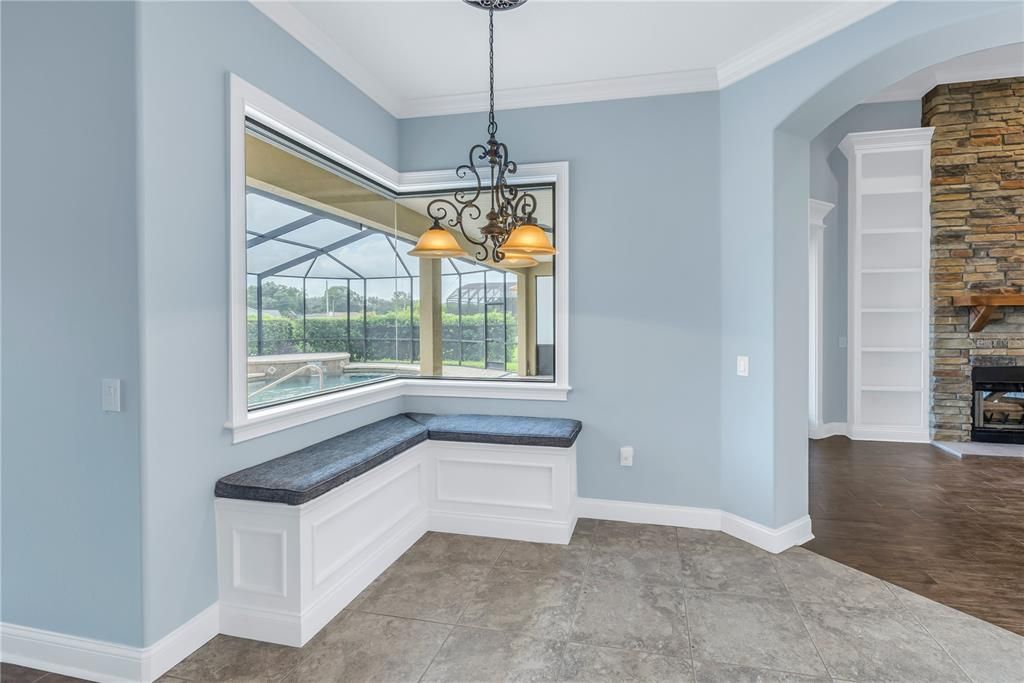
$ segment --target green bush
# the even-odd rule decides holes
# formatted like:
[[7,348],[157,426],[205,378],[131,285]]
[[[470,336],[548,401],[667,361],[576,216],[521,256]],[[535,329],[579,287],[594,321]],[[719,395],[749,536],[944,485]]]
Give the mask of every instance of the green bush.
[[[263,354],[349,352],[355,361],[397,360],[412,362],[418,359],[419,320],[410,321],[408,309],[383,313],[368,313],[364,323],[361,315],[352,317],[351,324],[343,317],[305,319],[305,329],[302,320],[282,317],[263,317]],[[484,359],[484,313],[462,315],[461,336],[458,314],[442,313],[443,358],[447,365],[461,361],[464,365],[482,367]],[[517,332],[515,314],[508,313],[506,335],[508,363],[514,368],[516,352]],[[247,325],[249,355],[258,355],[257,319],[251,315]],[[488,313],[487,325],[500,328],[504,316],[500,313]],[[500,343],[492,342],[492,355],[501,355]],[[364,356],[364,329],[366,338]]]

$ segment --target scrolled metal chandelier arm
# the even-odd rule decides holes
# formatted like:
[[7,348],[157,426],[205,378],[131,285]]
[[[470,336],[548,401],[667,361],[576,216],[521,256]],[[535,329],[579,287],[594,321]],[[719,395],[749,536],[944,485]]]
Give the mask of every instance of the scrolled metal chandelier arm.
[[[554,249],[533,220],[538,204],[535,197],[512,184],[511,179],[519,168],[517,163],[509,159],[509,146],[498,140],[498,122],[495,116],[495,12],[517,7],[527,0],[464,0],[467,4],[487,10],[489,68],[487,126],[487,141],[470,146],[467,162],[456,169],[456,174],[460,179],[474,181],[474,186],[457,189],[451,200],[442,198],[432,200],[427,206],[427,215],[434,220],[432,227],[458,228],[466,242],[476,246],[476,260],[502,262],[506,256],[502,249],[514,232],[518,235],[509,245],[510,250],[522,263],[521,253],[555,254]],[[425,255],[436,258],[448,256],[461,250],[450,238],[445,246],[417,247]],[[487,221],[476,230],[470,231],[468,223],[482,219]],[[489,202],[486,212],[482,206],[484,195]],[[438,244],[436,231],[431,239],[434,245]]]
[[[466,241],[477,247],[476,259],[499,262],[506,258],[501,249],[514,229],[532,218],[538,204],[532,194],[521,191],[510,182],[510,177],[517,173],[518,164],[510,159],[507,145],[498,140],[494,101],[494,12],[518,7],[526,0],[465,0],[470,4],[487,10],[489,15],[489,106],[486,144],[474,144],[469,150],[468,162],[457,167],[456,174],[460,179],[475,181],[475,187],[460,189],[455,192],[452,199],[438,198],[428,203],[427,214],[436,224],[458,229]],[[474,237],[466,225],[483,217],[487,222],[479,230],[480,237]],[[485,194],[489,197],[490,206],[486,214],[481,206],[481,200]],[[483,167],[476,166],[480,161],[487,164],[487,180],[482,175]]]

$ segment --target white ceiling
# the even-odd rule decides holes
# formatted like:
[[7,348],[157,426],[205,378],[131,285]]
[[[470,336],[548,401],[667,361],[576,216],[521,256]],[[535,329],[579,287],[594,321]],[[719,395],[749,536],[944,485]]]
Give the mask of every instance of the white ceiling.
[[873,102],[902,101],[918,99],[938,84],[943,84],[1000,78],[1024,76],[1024,43],[1016,43],[1008,45],[980,51],[961,56],[924,69],[890,86],[868,101]]
[[[889,2],[660,1],[531,0],[519,9],[495,14],[498,108],[507,108],[718,89],[736,81],[884,7]],[[487,14],[456,0],[364,0],[276,2],[253,1],[255,5],[394,115],[408,117],[485,110],[487,106]]]

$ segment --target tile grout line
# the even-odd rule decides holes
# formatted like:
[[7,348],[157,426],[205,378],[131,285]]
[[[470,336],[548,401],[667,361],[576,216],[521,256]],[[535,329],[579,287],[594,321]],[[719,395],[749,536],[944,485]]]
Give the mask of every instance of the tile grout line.
[[[474,594],[484,586],[493,573],[501,557],[510,544],[509,539],[500,539],[504,541],[501,548],[491,563],[486,572],[474,590]],[[459,625],[459,623],[469,605],[469,600],[465,600],[452,627]],[[487,538],[485,537],[477,537],[480,538]]]
[[569,625],[567,642],[572,642],[576,632],[576,624],[587,587],[591,565],[593,561],[594,549],[594,537],[597,533],[601,521],[597,521],[588,537],[588,543],[586,551],[587,557],[580,579],[580,590],[576,600],[571,620]]
[[824,659],[817,644],[812,636],[804,618],[795,599],[790,595],[790,602],[806,634],[822,664],[827,676],[834,681],[836,677]]
[[[686,625],[686,632],[688,643],[688,649],[690,653],[691,675],[691,680],[696,681],[697,674],[692,631],[690,624],[690,607],[687,600],[687,591],[681,585],[680,590],[683,599],[684,611],[683,618]],[[680,575],[682,575],[682,546],[679,537],[679,531],[677,527],[674,534],[676,542],[676,552],[679,565]]]
[[[924,619],[920,616],[905,603],[886,581],[882,581],[885,587],[894,598],[896,602],[902,609],[925,633],[946,655],[966,677],[968,681],[974,682],[974,678],[967,672],[953,654],[933,635],[924,622]],[[972,616],[964,613],[968,617]]]
[[430,660],[424,668],[417,680],[418,683],[422,682],[423,678],[435,662],[437,657],[449,640],[456,627],[455,625],[450,625],[448,632],[438,648],[433,655]]

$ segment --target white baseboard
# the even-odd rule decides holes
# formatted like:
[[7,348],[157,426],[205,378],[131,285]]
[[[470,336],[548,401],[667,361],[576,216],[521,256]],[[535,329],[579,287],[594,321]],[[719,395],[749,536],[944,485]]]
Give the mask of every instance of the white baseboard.
[[807,542],[813,538],[809,515],[775,529],[718,509],[702,508],[583,498],[578,498],[577,503],[577,516],[605,520],[655,524],[700,529],[719,530],[772,553],[780,553],[788,548]]
[[430,513],[429,529],[433,531],[508,539],[542,543],[568,544],[573,528],[572,524],[530,519],[517,519],[479,514],[471,514],[434,511]]
[[6,623],[0,625],[0,661],[104,683],[151,682],[196,650],[219,632],[219,605],[214,604],[153,645],[143,648],[122,645]]
[[816,440],[839,435],[845,435],[852,440],[915,443],[927,443],[931,441],[929,430],[925,429],[914,429],[875,427],[851,427],[847,422],[832,422],[809,427],[809,438]]
[[847,434],[847,423],[843,422],[831,422],[817,425],[809,428],[809,438],[817,440],[834,436]]
[[853,440],[912,443],[931,443],[930,429],[908,429],[898,428],[892,429],[884,427],[855,427],[849,428],[848,437]]
[[658,524],[699,529],[721,530],[721,511],[716,509],[690,507],[599,499],[585,498],[577,498],[577,516],[587,518],[638,523]]
[[218,603],[214,603],[184,624],[162,638],[153,645],[144,649],[143,665],[141,680],[148,682],[154,681],[217,635],[220,631],[220,615]]
[[811,520],[809,516],[805,516],[781,527],[773,529],[739,516],[722,511],[722,531],[772,553],[780,553],[791,547],[803,544],[814,538],[811,529]]

